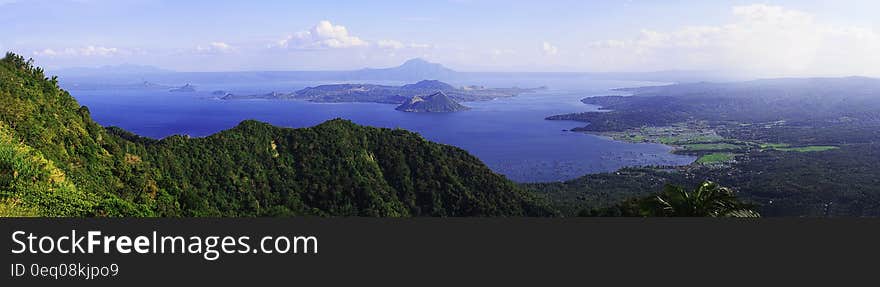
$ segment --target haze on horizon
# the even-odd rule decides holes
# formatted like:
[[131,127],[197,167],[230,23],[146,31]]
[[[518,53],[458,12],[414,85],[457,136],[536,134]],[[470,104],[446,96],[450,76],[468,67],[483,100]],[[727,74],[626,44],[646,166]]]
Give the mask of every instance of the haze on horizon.
[[674,1],[508,1],[486,0],[408,1],[261,1],[255,4],[241,1],[97,0],[0,0],[0,24],[7,28],[0,38],[0,50],[13,51],[35,59],[37,64],[51,69],[126,64],[148,65],[180,71],[309,70],[336,70],[395,66],[410,58],[423,58],[460,71],[502,71],[637,72],[671,70],[701,70],[746,74],[758,77],[807,76],[880,76],[880,21],[875,21],[880,5],[877,1]]

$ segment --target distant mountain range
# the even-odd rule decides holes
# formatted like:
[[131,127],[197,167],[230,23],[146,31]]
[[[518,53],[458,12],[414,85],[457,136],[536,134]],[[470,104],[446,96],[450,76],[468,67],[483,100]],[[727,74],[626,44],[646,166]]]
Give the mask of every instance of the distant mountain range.
[[132,65],[127,64],[94,68],[72,68],[53,71],[62,78],[62,86],[75,89],[83,87],[98,88],[102,85],[131,85],[147,81],[158,83],[165,83],[171,86],[179,86],[188,83],[209,85],[240,83],[306,81],[361,81],[365,82],[390,81],[412,82],[426,79],[459,82],[491,78],[522,79],[534,80],[543,78],[556,79],[570,78],[575,79],[627,80],[638,81],[673,82],[687,82],[739,80],[743,79],[723,73],[706,71],[678,71],[602,73],[581,73],[479,72],[459,72],[437,63],[433,63],[421,58],[415,58],[405,62],[400,66],[384,68],[369,68],[346,71],[253,71],[231,72],[177,72],[150,66]]
[[80,77],[85,76],[100,76],[135,75],[146,75],[161,74],[174,73],[174,71],[146,65],[121,64],[119,65],[110,65],[98,67],[75,67],[55,70],[54,72],[60,76],[76,76]]
[[462,77],[459,73],[436,63],[432,63],[420,58],[409,60],[397,67],[377,69],[368,68],[351,72],[348,79],[359,80],[399,80],[408,81],[428,79],[439,80],[448,80]]
[[[880,123],[880,79],[860,77],[842,78],[781,78],[729,83],[715,83],[707,82],[617,89],[634,93],[630,96],[605,96],[584,98],[582,102],[603,107],[606,111],[550,116],[549,120],[571,120],[589,122],[588,126],[573,129],[585,131],[616,131],[647,126],[663,126],[695,119],[716,122],[758,123],[782,121],[792,124],[854,122],[863,125],[875,125]],[[804,140],[816,137],[811,135],[799,139]]]
[[126,64],[113,66],[91,67],[78,67],[53,70],[52,73],[66,79],[78,82],[99,80],[103,82],[107,80],[112,80],[114,84],[129,83],[137,83],[147,80],[155,82],[179,82],[182,78],[186,82],[209,83],[220,83],[232,81],[264,81],[311,80],[370,80],[393,81],[414,81],[426,79],[447,80],[461,78],[461,74],[440,64],[432,63],[419,58],[406,61],[398,67],[380,68],[367,68],[358,70],[340,71],[252,71],[230,72],[178,72],[151,66]]

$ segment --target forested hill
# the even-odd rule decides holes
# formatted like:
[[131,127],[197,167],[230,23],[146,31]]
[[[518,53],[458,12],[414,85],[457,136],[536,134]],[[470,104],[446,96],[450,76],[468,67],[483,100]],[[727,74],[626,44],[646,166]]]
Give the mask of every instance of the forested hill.
[[301,215],[342,216],[530,216],[554,215],[554,211],[503,177],[492,172],[476,158],[458,148],[429,142],[412,132],[359,126],[344,120],[333,120],[311,128],[299,129],[280,128],[254,121],[245,121],[235,128],[204,138],[171,137],[159,140],[140,137],[118,128],[105,129],[91,119],[87,108],[81,106],[65,91],[58,88],[56,79],[47,79],[42,70],[20,56],[8,54],[0,62],[0,148],[0,215],[91,216],[278,216]]

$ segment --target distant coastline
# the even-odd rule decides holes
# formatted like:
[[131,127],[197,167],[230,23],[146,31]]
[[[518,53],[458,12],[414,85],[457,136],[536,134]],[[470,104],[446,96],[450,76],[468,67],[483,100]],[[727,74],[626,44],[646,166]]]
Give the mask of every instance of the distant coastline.
[[368,102],[392,104],[403,104],[417,97],[425,97],[441,92],[453,101],[458,102],[486,101],[500,98],[513,97],[525,93],[530,93],[546,89],[546,87],[530,88],[487,88],[480,86],[453,87],[452,85],[436,80],[424,80],[416,83],[397,86],[366,84],[343,84],[323,85],[305,88],[291,93],[275,92],[261,94],[241,95],[227,93],[219,99],[228,100],[257,99],[286,100],[304,100],[323,103],[346,102]]

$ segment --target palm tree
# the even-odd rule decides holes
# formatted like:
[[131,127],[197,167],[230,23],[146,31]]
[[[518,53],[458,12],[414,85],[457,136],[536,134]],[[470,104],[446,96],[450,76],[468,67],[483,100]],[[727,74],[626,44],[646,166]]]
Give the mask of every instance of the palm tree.
[[654,216],[685,217],[760,217],[758,213],[752,210],[750,205],[740,202],[735,196],[733,190],[720,186],[713,182],[706,181],[696,188],[692,193],[679,186],[668,185],[661,194],[656,196],[653,200],[648,200],[643,208],[645,215]]

